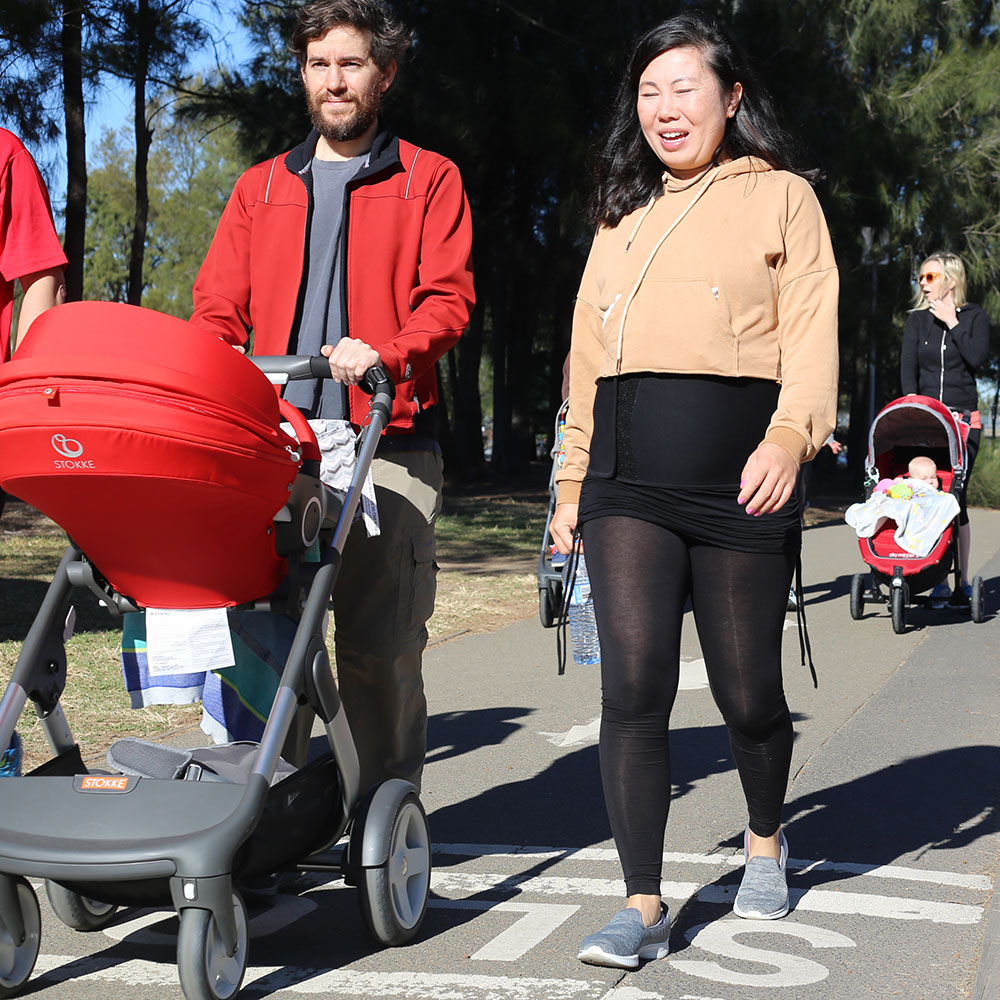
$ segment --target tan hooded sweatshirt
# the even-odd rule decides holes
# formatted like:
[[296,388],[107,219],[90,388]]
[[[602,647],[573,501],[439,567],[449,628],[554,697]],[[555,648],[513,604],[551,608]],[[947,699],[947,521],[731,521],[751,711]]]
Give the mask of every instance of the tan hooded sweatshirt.
[[746,157],[714,167],[694,180],[680,181],[666,173],[663,195],[625,217],[615,228],[598,228],[583,276],[575,306],[570,363],[570,407],[565,432],[565,462],[556,475],[559,502],[577,502],[589,459],[597,378],[637,372],[698,374],[769,379],[781,384],[778,403],[763,440],[780,445],[799,462],[812,458],[836,425],[838,374],[837,310],[838,274],[822,210],[808,181],[791,172],[775,170],[761,159]]

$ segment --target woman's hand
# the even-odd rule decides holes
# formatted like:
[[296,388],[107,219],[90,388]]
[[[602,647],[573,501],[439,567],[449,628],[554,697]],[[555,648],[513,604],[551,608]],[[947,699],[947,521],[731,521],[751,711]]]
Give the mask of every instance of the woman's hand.
[[934,316],[942,321],[949,329],[953,329],[958,323],[957,311],[954,300],[954,288],[950,288],[938,298],[928,297],[929,309]]
[[557,550],[564,555],[568,555],[572,549],[574,532],[576,527],[578,515],[578,503],[558,503],[555,512],[549,526],[549,531],[556,545]]
[[746,514],[759,515],[776,511],[785,505],[794,490],[799,466],[789,453],[777,444],[763,441],[747,460],[741,476],[741,489],[737,501],[745,506]]

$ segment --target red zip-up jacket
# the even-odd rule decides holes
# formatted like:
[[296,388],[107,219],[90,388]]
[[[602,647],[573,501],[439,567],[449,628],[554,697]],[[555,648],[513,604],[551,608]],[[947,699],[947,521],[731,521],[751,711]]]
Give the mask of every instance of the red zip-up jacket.
[[[388,435],[413,433],[415,416],[438,402],[435,362],[463,335],[474,304],[471,213],[457,167],[445,157],[414,146],[380,128],[367,163],[348,184],[341,237],[344,264],[344,335],[363,341],[377,351],[398,389]],[[249,168],[237,182],[194,285],[194,312],[190,321],[243,348],[251,341],[255,355],[284,355],[295,349],[306,283],[306,251],[313,208],[310,165],[318,136],[314,130],[301,146]],[[358,425],[365,419],[368,397],[358,387],[349,387],[350,417]]]

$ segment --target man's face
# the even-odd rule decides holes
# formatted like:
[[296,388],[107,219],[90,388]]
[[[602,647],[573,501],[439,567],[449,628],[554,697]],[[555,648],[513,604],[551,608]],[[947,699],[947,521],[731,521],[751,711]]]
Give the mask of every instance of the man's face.
[[395,72],[395,66],[391,65],[384,71],[380,70],[371,58],[368,39],[365,34],[348,25],[333,27],[323,38],[308,42],[305,64],[301,71],[309,113],[314,126],[328,142],[346,142],[359,138],[375,123],[383,94],[391,83]]

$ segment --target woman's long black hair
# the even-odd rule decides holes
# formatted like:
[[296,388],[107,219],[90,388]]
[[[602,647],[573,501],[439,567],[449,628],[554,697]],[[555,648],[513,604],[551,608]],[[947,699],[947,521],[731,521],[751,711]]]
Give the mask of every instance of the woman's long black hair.
[[733,159],[749,155],[761,158],[775,168],[793,171],[813,181],[819,173],[800,167],[801,154],[797,140],[778,121],[773,101],[750,67],[746,55],[716,22],[694,10],[676,15],[645,33],[635,44],[627,75],[621,82],[607,124],[596,140],[592,156],[592,191],[587,212],[593,223],[614,226],[626,215],[661,192],[664,165],[649,146],[641,130],[636,107],[637,89],[641,75],[652,60],[667,50],[680,47],[697,47],[725,93],[729,93],[738,81],[743,87],[742,97],[735,115],[727,120],[721,151]]

